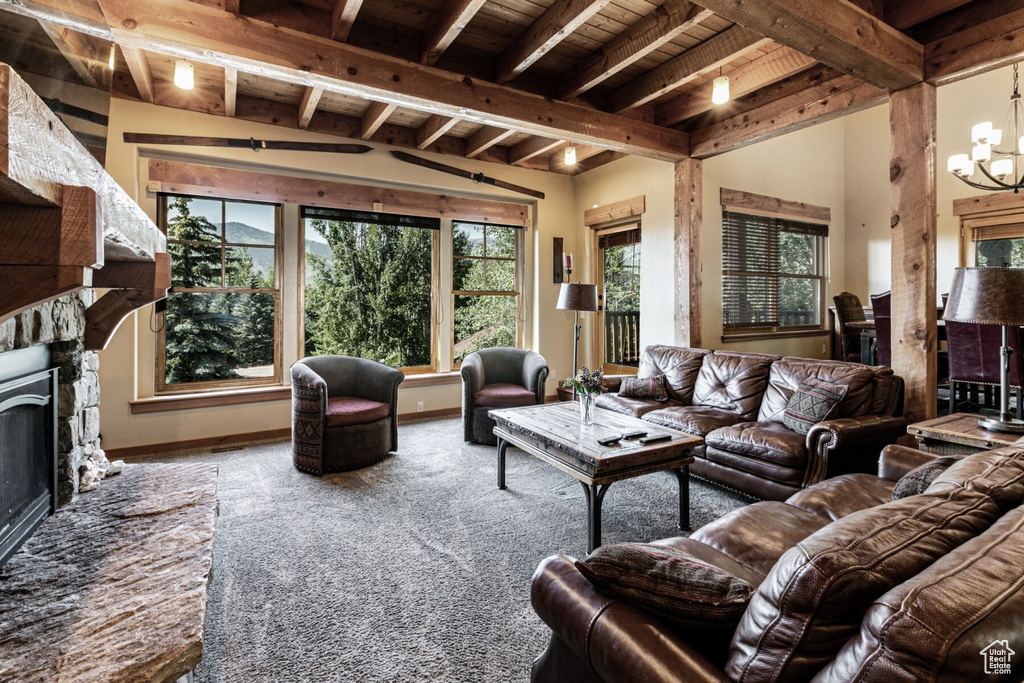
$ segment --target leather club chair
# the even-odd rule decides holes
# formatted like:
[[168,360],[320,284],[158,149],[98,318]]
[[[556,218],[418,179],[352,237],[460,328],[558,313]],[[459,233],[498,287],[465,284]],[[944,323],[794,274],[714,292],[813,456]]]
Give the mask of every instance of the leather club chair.
[[463,396],[463,406],[464,440],[476,443],[492,445],[496,444],[496,438],[492,432],[496,422],[488,416],[488,410],[540,404],[544,402],[544,387],[548,372],[546,361],[540,354],[529,350],[505,347],[496,347],[476,351],[466,356],[461,365]]
[[397,392],[404,375],[401,371],[372,360],[340,355],[324,355],[301,359],[291,367],[292,397],[292,429],[293,463],[298,470],[318,475],[356,469],[381,461],[389,452],[397,451]]
[[857,295],[849,292],[843,292],[833,297],[841,345],[840,360],[851,362],[861,362],[860,351],[860,330],[848,328],[848,323],[864,321],[866,318],[862,304]]

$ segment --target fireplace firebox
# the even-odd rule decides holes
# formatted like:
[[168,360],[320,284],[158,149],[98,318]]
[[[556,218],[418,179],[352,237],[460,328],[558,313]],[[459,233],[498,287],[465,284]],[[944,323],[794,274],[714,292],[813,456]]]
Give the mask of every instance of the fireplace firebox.
[[0,354],[0,567],[28,539],[42,521],[56,510],[57,501],[57,368],[50,368],[50,355],[47,347],[41,346]]

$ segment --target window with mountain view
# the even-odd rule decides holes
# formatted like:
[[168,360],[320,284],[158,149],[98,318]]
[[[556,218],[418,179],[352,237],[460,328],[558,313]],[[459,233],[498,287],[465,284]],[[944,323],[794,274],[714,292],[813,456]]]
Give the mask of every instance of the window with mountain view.
[[516,229],[510,227],[458,222],[453,222],[453,364],[460,364],[467,354],[482,348],[501,346],[516,346],[519,297],[517,282],[518,242]]
[[305,355],[340,354],[372,359],[396,367],[416,370],[434,368],[432,322],[434,252],[440,223],[438,219],[304,207],[301,213],[306,220]]
[[159,200],[160,225],[166,234],[171,263],[172,290],[167,295],[165,322],[160,339],[158,390],[214,388],[279,382],[281,377],[278,343],[280,297],[278,279],[279,209],[274,205],[162,194]]

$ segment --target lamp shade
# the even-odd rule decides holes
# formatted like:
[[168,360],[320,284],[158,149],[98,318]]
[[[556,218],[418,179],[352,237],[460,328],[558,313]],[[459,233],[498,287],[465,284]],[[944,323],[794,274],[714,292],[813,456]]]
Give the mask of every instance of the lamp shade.
[[592,311],[597,311],[597,284],[562,283],[559,296],[556,306],[558,310]]
[[982,324],[1020,326],[1024,325],[1024,268],[959,268],[955,271],[943,317],[947,321]]

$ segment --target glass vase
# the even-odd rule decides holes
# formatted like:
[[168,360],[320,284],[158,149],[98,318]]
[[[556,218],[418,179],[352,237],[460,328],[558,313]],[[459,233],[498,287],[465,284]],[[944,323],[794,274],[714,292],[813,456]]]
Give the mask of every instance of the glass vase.
[[589,425],[593,424],[593,414],[595,398],[595,394],[591,393],[580,393],[578,395],[580,406],[581,421],[582,425]]

